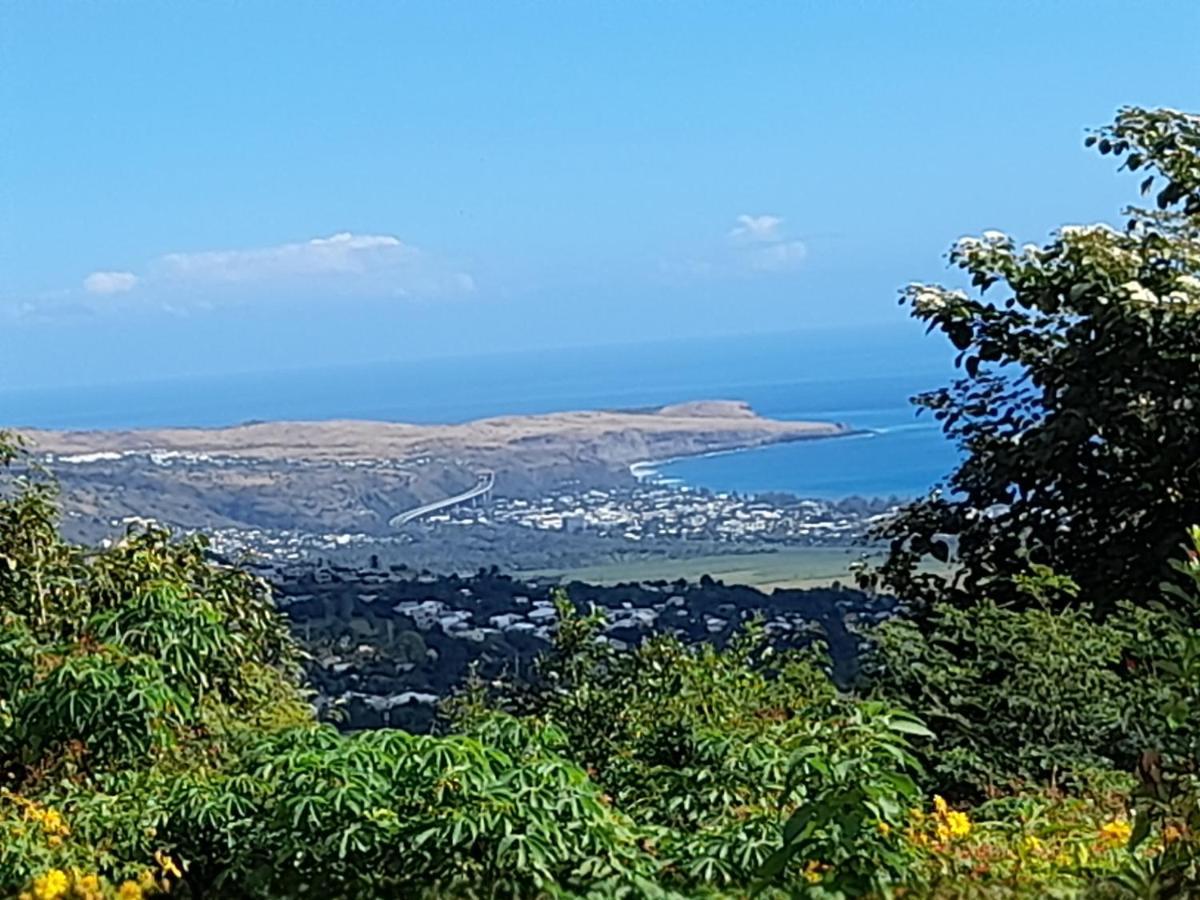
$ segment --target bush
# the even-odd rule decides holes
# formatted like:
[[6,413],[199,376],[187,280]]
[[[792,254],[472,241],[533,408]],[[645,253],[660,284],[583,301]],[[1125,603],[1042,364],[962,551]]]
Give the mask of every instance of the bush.
[[921,624],[897,619],[879,628],[866,670],[870,690],[919,714],[937,735],[937,742],[920,747],[936,789],[948,795],[977,798],[1016,787],[1043,784],[1055,788],[1096,770],[1130,769],[1142,751],[1162,744],[1165,724],[1151,700],[1153,681],[1147,657],[1154,645],[1152,637],[1170,625],[1162,614],[1125,604],[1104,622],[1098,622],[1088,604],[1064,607],[1057,612],[1038,607],[1016,609],[983,599],[970,608],[937,603]]
[[777,651],[769,645],[760,626],[752,624],[723,650],[709,645],[689,646],[670,636],[652,637],[630,652],[616,651],[601,638],[602,616],[580,614],[561,592],[556,598],[559,615],[553,650],[540,660],[533,682],[493,685],[490,694],[480,685],[460,700],[455,713],[460,728],[499,704],[528,722],[543,722],[564,734],[564,751],[612,795],[614,805],[647,828],[666,883],[683,890],[750,884],[764,877],[795,889],[878,886],[900,877],[908,857],[896,839],[888,841],[880,829],[900,828],[903,811],[920,797],[911,775],[907,736],[927,733],[912,719],[879,703],[861,703],[838,696],[816,652]]

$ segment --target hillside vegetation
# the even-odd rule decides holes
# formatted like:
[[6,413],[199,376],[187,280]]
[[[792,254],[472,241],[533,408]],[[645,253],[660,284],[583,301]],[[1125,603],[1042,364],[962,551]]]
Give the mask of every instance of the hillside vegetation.
[[[24,898],[255,897],[1186,897],[1200,894],[1200,562],[1198,466],[1200,435],[1192,409],[1200,378],[1200,119],[1169,111],[1124,110],[1094,143],[1144,175],[1156,208],[1130,211],[1127,229],[1062,229],[1047,246],[1018,250],[1004,234],[959,243],[953,253],[981,290],[1010,292],[996,303],[937,287],[913,287],[905,297],[963,351],[961,379],[925,399],[967,454],[950,483],[885,527],[893,551],[879,571],[861,575],[911,601],[912,614],[871,630],[861,682],[848,691],[834,686],[820,651],[778,651],[755,626],[722,648],[658,636],[625,653],[598,639],[601,621],[560,593],[554,646],[527,678],[465,684],[435,736],[385,729],[342,734],[313,720],[295,646],[262,581],[211,560],[201,539],[174,542],[166,532],[140,528],[103,550],[73,545],[59,534],[54,486],[7,436],[0,443],[0,894]],[[954,564],[953,580],[920,565],[926,557]]]

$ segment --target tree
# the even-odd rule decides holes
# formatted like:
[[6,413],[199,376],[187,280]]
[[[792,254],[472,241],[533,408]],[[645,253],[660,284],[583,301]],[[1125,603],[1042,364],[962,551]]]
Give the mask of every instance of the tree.
[[1087,137],[1086,144],[1121,160],[1121,169],[1145,174],[1140,193],[1153,199],[1153,209],[1129,207],[1125,226],[1063,226],[1046,245],[1017,247],[1010,236],[995,231],[959,240],[949,252],[949,261],[967,275],[974,292],[916,283],[901,292],[914,317],[945,334],[957,349],[960,374],[950,385],[914,398],[962,450],[965,459],[940,489],[908,507],[879,532],[892,543],[889,559],[868,580],[916,601],[931,601],[948,590],[945,580],[919,564],[930,558],[957,563],[950,596],[964,603],[981,594],[1020,601],[1012,577],[1046,564],[1074,580],[1103,616],[1122,597],[1154,596],[1189,523],[1200,521],[1200,117],[1174,111],[1123,108],[1112,124]]

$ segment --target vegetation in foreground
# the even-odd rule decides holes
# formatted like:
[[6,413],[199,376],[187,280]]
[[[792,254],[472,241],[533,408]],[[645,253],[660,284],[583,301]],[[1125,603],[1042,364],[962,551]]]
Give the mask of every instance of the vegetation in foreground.
[[[777,652],[753,627],[724,650],[658,637],[627,653],[598,641],[598,621],[560,597],[556,643],[529,681],[471,685],[455,702],[438,737],[383,730],[344,735],[314,721],[298,674],[297,651],[260,581],[207,560],[203,544],[144,529],[101,551],[67,544],[58,532],[52,482],[9,468],[21,455],[11,440],[0,441],[5,474],[0,499],[0,893],[26,898],[475,896],[1184,897],[1200,893],[1200,529],[1185,552],[1176,549],[1197,494],[1189,480],[1199,449],[1189,414],[1199,366],[1200,120],[1168,111],[1125,110],[1097,142],[1158,185],[1157,210],[1132,214],[1128,230],[1064,230],[1050,246],[1016,252],[1004,236],[986,236],[955,251],[982,289],[1004,280],[1014,293],[1000,306],[938,289],[913,289],[916,309],[962,348],[965,377],[931,403],[969,455],[948,499],[935,494],[888,528],[896,543],[880,578],[921,601],[914,616],[873,631],[862,683],[849,693],[835,688],[818,653]],[[956,562],[957,580],[928,579],[916,565],[924,555]]]

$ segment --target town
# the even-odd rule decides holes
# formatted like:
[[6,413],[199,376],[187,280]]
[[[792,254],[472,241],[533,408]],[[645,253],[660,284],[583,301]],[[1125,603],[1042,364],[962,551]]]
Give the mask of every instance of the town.
[[769,498],[708,491],[683,485],[654,484],[630,489],[565,491],[540,499],[498,498],[490,508],[457,507],[425,519],[429,523],[467,527],[492,522],[548,531],[589,532],[630,541],[653,539],[706,540],[722,543],[762,542],[812,546],[841,545],[862,537],[867,529],[891,513],[899,501],[871,501],[854,498],[837,502],[773,495]]
[[[747,496],[676,485],[650,484],[618,489],[564,487],[541,498],[499,497],[483,505],[463,504],[410,523],[390,534],[349,531],[310,532],[297,529],[226,527],[207,530],[215,552],[230,558],[252,557],[267,564],[322,560],[347,565],[380,562],[443,573],[469,573],[502,557],[510,570],[559,568],[650,557],[679,558],[802,547],[846,547],[866,544],[872,527],[894,512],[899,500],[850,498],[835,501],[798,498],[782,494]],[[113,528],[129,524],[126,520],[115,520]]]

